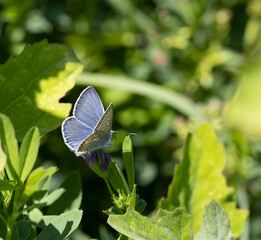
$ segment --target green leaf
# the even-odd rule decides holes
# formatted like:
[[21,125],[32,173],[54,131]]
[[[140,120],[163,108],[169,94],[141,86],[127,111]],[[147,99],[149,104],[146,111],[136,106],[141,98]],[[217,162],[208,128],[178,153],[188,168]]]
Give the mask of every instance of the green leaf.
[[224,170],[225,162],[224,149],[221,143],[218,142],[215,133],[210,124],[206,123],[202,123],[196,130],[193,135],[189,135],[187,139],[182,162],[179,166],[176,167],[172,184],[169,186],[167,199],[161,201],[161,207],[169,210],[173,210],[177,207],[186,207],[193,217],[193,233],[199,232],[200,224],[203,214],[205,205],[212,199],[216,199],[226,211],[230,219],[232,230],[236,237],[238,237],[242,230],[245,221],[248,215],[248,211],[236,209],[236,203],[231,200],[234,190],[226,185],[226,180],[222,173]]
[[9,118],[1,113],[0,118],[0,137],[3,150],[7,156],[7,164],[6,168],[8,176],[10,180],[16,180],[18,179],[19,167],[18,146],[18,144],[16,138],[14,129],[12,124]]
[[40,227],[44,228],[37,238],[35,239],[38,240],[60,240],[68,238],[68,237],[78,226],[82,217],[82,211],[75,209],[70,211],[69,211],[58,216],[45,216],[43,217],[43,221],[40,225]]
[[32,170],[36,160],[40,143],[40,134],[38,128],[31,128],[28,132],[23,140],[22,144],[21,144],[19,157],[20,161],[20,178],[22,182],[24,182]]
[[158,239],[175,240],[185,240],[190,239],[191,233],[191,216],[187,214],[186,209],[177,209],[173,212],[170,212],[160,209],[155,220],[148,217],[143,216],[129,207],[127,213],[124,215],[110,215],[108,219],[108,224],[121,233],[127,236],[132,239],[137,240],[154,240]]
[[16,222],[15,226],[17,230],[19,238],[19,240],[26,240],[30,235],[30,230],[28,225],[27,222],[23,221],[20,221]]
[[7,230],[6,221],[7,223],[7,218],[9,217],[7,213],[2,210],[0,210],[0,239],[5,239],[6,234]]
[[52,204],[58,199],[60,198],[65,191],[65,189],[61,188],[55,190],[49,194],[45,196],[41,199],[40,200],[37,204],[45,206],[48,206]]
[[133,153],[132,144],[130,136],[126,136],[123,142],[122,149],[123,155],[123,159],[125,167],[127,174],[127,178],[129,187],[132,192],[135,183],[134,166]]
[[137,198],[136,191],[136,185],[134,185],[132,191],[130,201],[130,205],[135,211],[136,199]]
[[230,222],[228,217],[226,213],[218,203],[214,200],[212,200],[205,208],[204,214],[202,220],[200,233],[196,234],[194,238],[196,240],[218,240],[216,239],[225,240],[236,240],[236,239],[231,230],[230,226]]
[[76,84],[86,86],[91,85],[93,86],[110,88],[114,90],[129,92],[152,98],[153,100],[157,100],[167,105],[176,109],[186,115],[201,120],[205,120],[206,118],[200,110],[196,106],[192,101],[179,93],[158,85],[151,83],[139,81],[135,79],[129,78],[125,76],[119,76],[115,75],[105,74],[82,73],[77,79]]
[[38,224],[42,221],[43,217],[43,213],[37,208],[35,208],[31,210],[28,215],[31,222],[35,224]]
[[115,162],[111,162],[109,172],[108,179],[110,183],[115,190],[123,189],[126,195],[130,194],[130,191],[128,185],[122,172],[119,168]]
[[59,103],[59,99],[64,96],[66,92],[74,86],[74,80],[78,74],[82,71],[83,66],[78,61],[73,52],[68,48],[62,45],[54,44],[50,44],[46,41],[42,41],[31,46],[27,46],[19,56],[15,58],[10,58],[4,65],[0,65],[0,94],[1,98],[0,107],[0,112],[6,114],[11,120],[15,128],[18,140],[21,141],[28,130],[34,126],[39,128],[41,135],[46,133],[58,127],[66,116],[67,117],[71,108],[70,104]]
[[71,210],[80,208],[81,203],[82,199],[82,193],[81,178],[78,172],[73,172],[63,181],[60,187],[64,189],[65,190],[63,194],[48,208],[48,214],[59,214],[63,212]]
[[15,189],[15,185],[13,181],[8,181],[4,180],[6,181],[0,179],[0,191],[12,190]]
[[0,140],[0,173],[3,171],[6,165],[7,161],[7,157],[5,153],[3,151],[1,144],[1,138]]
[[34,193],[38,191],[42,190],[43,187],[47,177],[52,176],[57,170],[57,168],[55,167],[51,167],[47,169],[42,168],[44,167],[40,167],[36,169],[35,169],[29,176],[25,186],[24,195],[26,196],[30,196]]
[[259,90],[261,87],[261,82],[260,78],[261,72],[261,61],[260,59],[253,62],[244,68],[241,79],[240,84],[236,93],[232,101],[228,103],[225,109],[224,113],[225,123],[232,128],[235,128],[246,134],[246,135],[254,140],[261,140],[261,124],[260,126],[261,118],[261,107],[260,109],[261,95]]
[[191,137],[193,136],[189,133],[186,140],[186,144],[184,150],[182,164],[180,164],[176,165],[174,172],[172,183],[170,185],[168,189],[168,196],[166,200],[162,199],[160,204],[162,208],[171,210],[181,206],[185,207],[188,209],[189,208],[189,204],[191,193],[190,185],[189,180],[190,174],[189,176],[190,167],[189,148],[191,141]]

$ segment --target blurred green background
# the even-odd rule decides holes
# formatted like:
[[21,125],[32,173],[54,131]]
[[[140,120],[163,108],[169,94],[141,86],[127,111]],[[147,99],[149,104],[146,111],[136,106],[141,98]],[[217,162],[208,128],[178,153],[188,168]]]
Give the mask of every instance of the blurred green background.
[[[261,53],[261,0],[249,0],[129,0],[0,0],[0,63],[4,64],[11,55],[18,55],[26,44],[46,39],[51,43],[62,43],[72,48],[85,67],[84,73],[79,77],[76,87],[65,96],[61,101],[74,103],[78,96],[85,86],[92,85],[97,89],[106,108],[111,101],[114,105],[114,130],[138,133],[133,139],[138,193],[147,201],[148,205],[144,213],[148,214],[155,209],[161,196],[166,196],[167,188],[171,180],[175,164],[180,161],[181,151],[187,132],[193,130],[200,122],[207,120],[211,122],[227,151],[227,164],[225,173],[229,184],[237,190],[237,199],[239,207],[249,209],[250,216],[241,239],[261,239],[261,143]],[[60,128],[43,137],[37,165],[57,165],[60,170],[56,177],[54,187],[58,186],[62,179],[73,170],[80,171],[82,177],[84,217],[81,226],[82,232],[94,238],[109,239],[112,231],[106,224],[106,215],[101,211],[110,207],[110,199],[105,185],[85,164],[81,158],[77,158],[66,147],[61,137]],[[121,164],[121,144],[125,134],[116,134],[112,142],[111,156]],[[88,239],[79,232],[74,239]]]

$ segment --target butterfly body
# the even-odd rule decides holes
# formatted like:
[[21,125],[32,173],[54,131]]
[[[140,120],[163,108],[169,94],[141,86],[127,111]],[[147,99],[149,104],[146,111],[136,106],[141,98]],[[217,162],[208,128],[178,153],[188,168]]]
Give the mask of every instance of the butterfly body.
[[114,132],[112,130],[113,109],[113,105],[111,103],[108,107],[105,112],[102,103],[96,91],[91,87],[87,87],[80,95],[75,104],[73,112],[73,116],[67,118],[63,121],[62,126],[62,132],[64,140],[66,144],[77,156],[81,156],[86,154],[92,151],[101,149],[109,145],[111,139]]

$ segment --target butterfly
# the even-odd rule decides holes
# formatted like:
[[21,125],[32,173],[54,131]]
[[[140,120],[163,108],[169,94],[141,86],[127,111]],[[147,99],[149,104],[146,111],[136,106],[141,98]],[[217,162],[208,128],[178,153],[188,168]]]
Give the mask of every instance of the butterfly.
[[93,87],[90,86],[84,89],[78,98],[74,106],[73,112],[73,116],[66,118],[63,122],[61,127],[62,131],[62,135],[65,143],[68,147],[71,150],[78,156],[82,156],[90,152],[101,149],[109,145],[114,132],[112,129],[113,111],[113,107],[112,102],[108,107],[105,112],[103,105],[99,96]]

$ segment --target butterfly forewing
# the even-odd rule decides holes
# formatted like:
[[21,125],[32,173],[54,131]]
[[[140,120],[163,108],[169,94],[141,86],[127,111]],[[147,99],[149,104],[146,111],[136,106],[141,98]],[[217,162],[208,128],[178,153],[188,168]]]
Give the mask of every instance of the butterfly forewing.
[[111,138],[112,121],[113,117],[113,106],[114,105],[110,104],[103,115],[100,120],[97,124],[92,134],[87,137],[79,146],[77,150],[79,154],[86,152],[93,151],[101,148],[107,144]]
[[101,101],[100,98],[97,93],[93,87],[88,87],[81,93],[76,102],[73,113],[76,118],[83,123],[94,129],[97,124],[103,115],[104,113],[104,109]]

